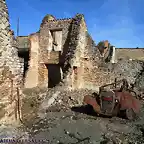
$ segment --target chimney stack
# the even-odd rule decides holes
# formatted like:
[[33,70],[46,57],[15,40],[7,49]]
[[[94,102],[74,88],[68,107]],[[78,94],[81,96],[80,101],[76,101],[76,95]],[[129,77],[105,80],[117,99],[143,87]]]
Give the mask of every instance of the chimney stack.
[[108,44],[109,44],[108,40],[105,40],[104,43],[105,48],[108,48]]

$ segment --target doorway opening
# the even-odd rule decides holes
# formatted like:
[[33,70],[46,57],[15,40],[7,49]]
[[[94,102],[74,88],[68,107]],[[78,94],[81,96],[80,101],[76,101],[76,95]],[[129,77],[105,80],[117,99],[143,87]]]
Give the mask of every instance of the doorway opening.
[[26,73],[28,70],[29,54],[29,52],[30,51],[26,50],[21,51],[23,50],[20,51],[19,49],[18,54],[19,58],[23,59],[24,66],[23,77],[23,81],[25,79]]
[[56,86],[58,84],[59,84],[62,78],[61,77],[61,68],[59,64],[46,64],[48,71],[48,88],[52,88]]

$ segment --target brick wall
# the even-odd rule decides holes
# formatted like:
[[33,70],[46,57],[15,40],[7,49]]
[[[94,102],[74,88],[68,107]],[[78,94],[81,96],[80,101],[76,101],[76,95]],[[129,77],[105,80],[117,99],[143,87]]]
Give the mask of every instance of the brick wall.
[[[86,27],[83,15],[79,14],[77,14],[73,19],[71,26],[70,37],[68,45],[68,50],[65,56],[65,64],[63,69],[64,69],[65,76],[65,80],[64,80],[69,88],[81,88],[83,84],[83,80],[82,76],[83,72],[83,67],[81,59],[84,55],[84,51],[86,46],[85,40],[86,36]],[[77,70],[76,74],[75,71],[75,70]]]
[[104,63],[98,64],[92,65],[92,62],[88,61],[87,62],[87,66],[85,63],[85,72],[84,76],[85,84],[85,88],[93,89],[98,90],[97,88],[103,85],[114,82],[115,78],[117,78],[117,80],[123,79],[123,78],[127,79],[128,83],[135,83],[136,80],[139,74],[143,68],[143,62],[139,61],[135,61],[123,60],[122,61],[118,61],[116,64],[108,63]]
[[[15,123],[18,116],[18,111],[17,106],[18,102],[20,104],[17,96],[17,88],[20,88],[22,80],[23,65],[22,64],[19,59],[17,49],[14,47],[13,42],[14,38],[11,30],[10,29],[9,18],[8,11],[5,0],[0,0],[0,54],[1,52],[0,61],[0,71],[1,75],[0,80],[1,86],[0,84],[1,100],[1,105],[0,103],[1,109],[1,113],[4,112],[0,120],[2,124],[3,123]],[[12,101],[11,99],[12,97]]]
[[39,62],[38,64],[39,60],[39,33],[36,33],[29,36],[29,38],[31,47],[29,51],[29,62],[28,66],[29,64],[28,70],[26,74],[25,81],[25,88],[29,88],[36,87],[38,84],[38,66]]
[[40,52],[41,54],[39,55],[41,55],[40,59],[42,59],[43,55],[43,54],[47,54],[47,48],[49,44],[49,31],[52,29],[62,29],[62,49],[65,49],[65,46],[67,41],[66,41],[68,36],[69,30],[70,32],[69,26],[70,28],[71,19],[67,19],[69,20],[55,20],[47,21],[43,22],[43,23],[40,28],[40,50],[41,48]]

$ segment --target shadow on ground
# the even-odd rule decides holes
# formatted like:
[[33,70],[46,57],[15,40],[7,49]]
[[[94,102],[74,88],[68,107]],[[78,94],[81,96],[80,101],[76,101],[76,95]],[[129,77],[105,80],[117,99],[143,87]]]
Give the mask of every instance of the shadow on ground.
[[[98,114],[94,111],[92,106],[90,105],[82,105],[84,106],[73,107],[70,109],[74,112],[79,113],[86,114],[90,116],[95,116],[105,118],[112,118],[112,116],[108,116],[100,114]],[[125,113],[123,112],[122,111],[120,115],[119,113],[117,117],[119,118],[126,119]]]
[[110,118],[112,117],[98,114],[94,111],[92,106],[90,105],[83,105],[85,106],[73,107],[71,109],[72,111],[78,113],[86,114],[90,116],[101,117],[106,118]]
[[85,106],[73,107],[71,109],[72,111],[85,114],[93,116],[97,116],[96,112],[94,111],[92,106],[88,105],[83,105]]

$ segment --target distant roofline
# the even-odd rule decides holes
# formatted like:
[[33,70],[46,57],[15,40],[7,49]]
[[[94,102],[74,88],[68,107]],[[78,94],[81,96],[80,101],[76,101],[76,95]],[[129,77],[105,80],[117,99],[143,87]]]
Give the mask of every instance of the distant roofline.
[[[49,20],[47,21],[51,22],[64,21],[70,21],[74,19],[72,18],[60,18],[56,19]],[[43,22],[44,22],[44,21],[43,20]]]
[[135,48],[115,48],[118,49],[144,49],[144,48],[140,48],[139,47]]

